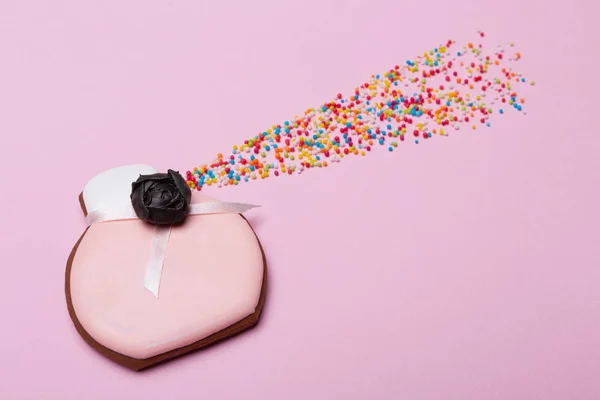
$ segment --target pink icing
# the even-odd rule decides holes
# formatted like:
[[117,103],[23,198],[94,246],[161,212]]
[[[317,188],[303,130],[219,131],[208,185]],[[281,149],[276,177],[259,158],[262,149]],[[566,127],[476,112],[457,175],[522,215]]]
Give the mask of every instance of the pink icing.
[[[259,300],[263,276],[263,258],[257,239],[247,222],[237,214],[188,216],[184,225],[172,229],[163,269],[159,300],[143,286],[143,279],[152,241],[153,227],[138,220],[104,222],[91,225],[80,244],[73,261],[71,273],[71,292],[73,307],[82,326],[101,345],[127,356],[139,359],[144,359],[187,345],[219,331],[254,313]],[[212,200],[199,193],[194,193],[192,203]]]

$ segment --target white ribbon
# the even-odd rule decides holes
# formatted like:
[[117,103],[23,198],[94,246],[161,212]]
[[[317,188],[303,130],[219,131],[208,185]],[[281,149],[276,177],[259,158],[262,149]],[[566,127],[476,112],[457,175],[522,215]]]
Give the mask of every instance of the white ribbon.
[[159,290],[164,260],[171,231],[171,227],[157,226],[155,229],[155,233],[153,237],[152,244],[151,255],[146,267],[144,279],[144,286],[158,298],[159,296]]
[[[146,266],[144,281],[144,286],[158,298],[163,265],[171,230],[171,226],[156,226],[153,238],[150,258]],[[241,203],[216,202],[195,203],[189,206],[189,215],[200,215],[226,213],[236,213],[240,214],[251,209],[259,206]],[[129,205],[120,210],[108,212],[96,211],[90,212],[86,217],[87,226],[97,223],[109,221],[139,219],[130,203]]]
[[[218,213],[242,213],[259,206],[242,203],[216,202],[207,202],[203,203],[197,203],[189,205],[189,215],[217,214]],[[100,222],[121,220],[138,219],[138,218],[131,204],[117,211],[113,210],[109,212],[105,212],[98,210],[90,212],[86,217],[87,226]]]

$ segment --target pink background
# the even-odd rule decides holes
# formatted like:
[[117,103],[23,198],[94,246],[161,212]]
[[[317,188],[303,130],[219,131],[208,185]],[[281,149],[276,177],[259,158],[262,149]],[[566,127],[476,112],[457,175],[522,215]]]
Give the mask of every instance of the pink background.
[[[2,214],[0,317],[0,399],[433,399],[600,399],[600,252],[598,248],[600,164],[596,105],[600,35],[592,1],[343,0],[202,2],[177,0],[101,1],[46,1],[0,0],[0,198]],[[510,112],[494,120],[492,129],[466,130],[416,146],[405,142],[393,154],[381,149],[367,157],[348,159],[333,168],[206,192],[222,199],[262,204],[263,208],[248,215],[264,245],[270,268],[269,293],[260,326],[227,342],[144,373],[132,373],[100,357],[79,338],[67,314],[63,291],[65,261],[85,225],[76,199],[86,181],[100,171],[123,164],[142,163],[185,171],[268,127],[353,88],[368,77],[452,38],[460,42],[476,38],[476,29],[484,29],[490,46],[515,41],[523,56],[519,69],[538,83],[527,94],[527,117]]]

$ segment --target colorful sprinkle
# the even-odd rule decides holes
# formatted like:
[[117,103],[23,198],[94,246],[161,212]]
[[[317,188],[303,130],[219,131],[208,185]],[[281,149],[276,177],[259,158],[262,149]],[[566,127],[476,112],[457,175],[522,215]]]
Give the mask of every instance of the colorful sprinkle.
[[[212,162],[196,167],[186,173],[187,184],[193,189],[200,190],[206,185],[222,187],[283,174],[300,174],[309,169],[326,167],[352,155],[366,156],[376,143],[387,148],[391,152],[412,133],[416,145],[420,139],[429,139],[435,136],[448,136],[448,131],[470,126],[476,130],[479,123],[489,127],[495,103],[511,105],[510,109],[523,113],[525,99],[517,93],[514,86],[534,83],[508,67],[499,66],[504,62],[512,63],[522,58],[519,52],[503,57],[505,50],[499,46],[489,54],[484,54],[482,45],[470,43],[460,47],[450,40],[428,52],[371,78],[357,87],[347,96],[336,94],[334,99],[318,107],[306,110],[303,115],[273,126],[238,145],[234,145],[227,157],[219,153]],[[478,31],[479,38],[485,38],[484,32]],[[504,108],[498,108],[498,114],[504,114]]]

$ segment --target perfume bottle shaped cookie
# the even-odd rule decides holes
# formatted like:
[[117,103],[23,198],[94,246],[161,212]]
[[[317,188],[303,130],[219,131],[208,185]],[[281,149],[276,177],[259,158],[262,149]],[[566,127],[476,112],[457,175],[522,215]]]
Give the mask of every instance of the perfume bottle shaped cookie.
[[69,313],[78,332],[89,345],[108,358],[131,369],[140,370],[217,342],[251,327],[257,323],[264,303],[266,276],[266,261],[259,241],[249,223],[241,214],[255,206],[245,204],[220,202],[200,193],[192,194],[185,181],[177,172],[159,173],[149,165],[128,165],[105,171],[89,181],[80,196],[80,202],[88,227],[75,245],[67,262],[65,288]]

